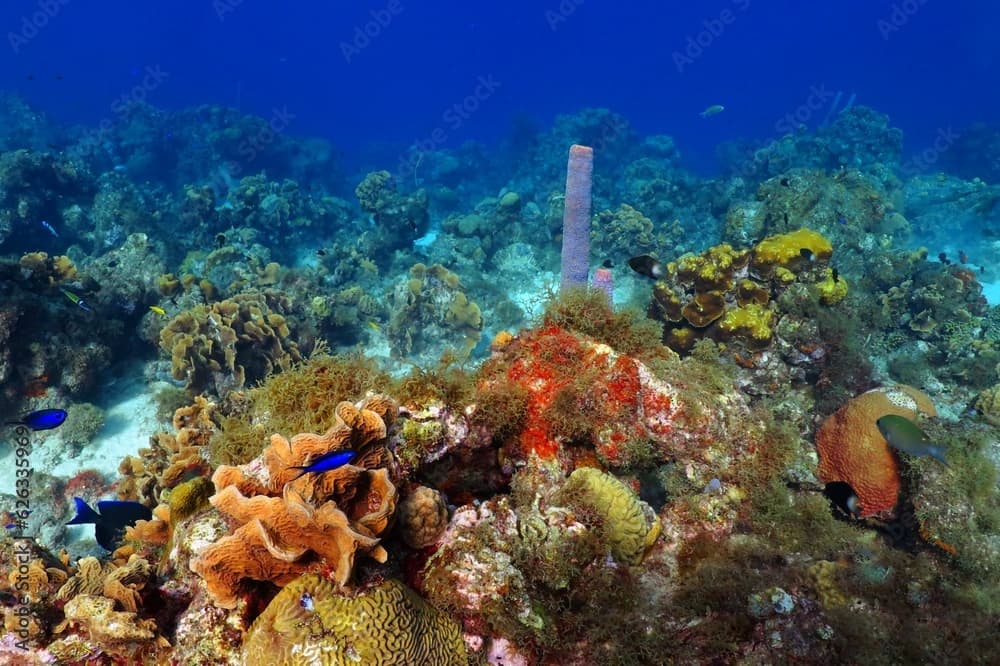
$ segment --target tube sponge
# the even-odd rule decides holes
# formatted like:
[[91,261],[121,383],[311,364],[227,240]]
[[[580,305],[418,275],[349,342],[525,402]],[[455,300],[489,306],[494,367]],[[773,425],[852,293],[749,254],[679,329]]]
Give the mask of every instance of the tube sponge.
[[570,148],[566,180],[561,261],[561,290],[577,286],[586,287],[589,273],[589,245],[593,164],[593,148],[574,144]]

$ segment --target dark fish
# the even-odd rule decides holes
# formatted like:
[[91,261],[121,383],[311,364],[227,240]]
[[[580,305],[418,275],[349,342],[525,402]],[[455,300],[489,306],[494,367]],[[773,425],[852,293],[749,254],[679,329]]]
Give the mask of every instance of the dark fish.
[[326,256],[326,252],[324,249],[320,248],[321,249],[316,250],[316,255],[320,257]]
[[225,234],[221,233],[218,233],[215,238],[215,244],[217,249],[223,247],[227,241]]
[[876,422],[877,427],[890,446],[895,449],[916,457],[931,456],[946,466],[948,465],[944,457],[944,450],[940,445],[932,441],[917,424],[905,417],[890,414],[880,417]]
[[56,428],[63,424],[67,417],[67,410],[59,409],[41,409],[29,413],[25,415],[18,421],[8,421],[7,425],[23,425],[34,431],[48,430]]
[[815,257],[813,251],[808,248],[801,248],[799,252],[800,256],[807,261],[812,262]]
[[837,481],[826,484],[822,493],[832,502],[836,509],[845,515],[852,517],[857,517],[861,512],[862,508],[859,503],[858,498],[850,485],[844,482]]
[[602,267],[605,268],[610,269],[614,267],[613,261],[610,259],[605,259],[603,263],[602,262]]
[[832,268],[831,269],[831,276],[834,282],[838,282],[839,280],[839,271],[834,267]]
[[312,461],[308,466],[292,466],[291,469],[297,469],[302,471],[291,480],[294,480],[308,473],[322,473],[331,471],[354,461],[357,456],[357,452],[350,450],[342,450],[329,452]]
[[628,259],[628,266],[641,275],[654,279],[660,279],[664,274],[664,266],[650,255],[642,255]]
[[790,180],[786,177],[782,178],[781,177],[780,183],[781,185],[786,187],[790,186]]
[[939,261],[943,264],[947,265],[951,263],[950,260],[949,261],[945,252],[941,252],[938,256]]
[[111,500],[98,502],[97,506],[100,513],[91,508],[85,501],[78,497],[73,497],[76,508],[76,515],[66,525],[95,524],[95,537],[98,544],[107,551],[114,551],[120,544],[126,527],[134,524],[139,520],[152,520],[152,511],[140,502]]
[[117,259],[112,259],[114,260],[109,261],[107,265],[109,268],[113,268],[117,266],[119,262],[118,261]]

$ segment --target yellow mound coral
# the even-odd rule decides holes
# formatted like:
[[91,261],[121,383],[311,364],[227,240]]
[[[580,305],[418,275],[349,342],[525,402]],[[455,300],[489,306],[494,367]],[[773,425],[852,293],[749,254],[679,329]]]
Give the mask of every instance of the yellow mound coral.
[[467,662],[466,650],[459,625],[396,580],[388,580],[356,597],[338,596],[330,583],[317,575],[305,575],[290,583],[275,597],[249,630],[243,648],[242,662],[248,666],[331,666],[429,664],[436,666],[465,666]]
[[604,538],[610,547],[612,556],[623,563],[636,564],[641,562],[646,552],[655,542],[661,531],[660,523],[651,509],[647,510],[632,490],[614,476],[590,467],[575,469],[560,490],[560,497],[571,505],[576,504],[592,507],[603,517],[602,528],[604,532]]
[[817,283],[816,287],[819,291],[820,301],[823,305],[835,305],[844,299],[848,292],[848,282],[841,276],[834,277],[832,270],[830,270],[825,279]]
[[833,249],[831,243],[823,235],[809,229],[802,228],[792,232],[771,236],[761,241],[753,250],[753,265],[758,268],[769,267],[785,267],[796,266],[805,260],[802,251],[807,249],[811,254],[811,260],[828,260],[832,254]]
[[724,340],[737,336],[744,338],[752,348],[764,348],[771,342],[773,312],[765,307],[752,302],[744,306],[729,310],[725,314],[718,325],[718,330]]

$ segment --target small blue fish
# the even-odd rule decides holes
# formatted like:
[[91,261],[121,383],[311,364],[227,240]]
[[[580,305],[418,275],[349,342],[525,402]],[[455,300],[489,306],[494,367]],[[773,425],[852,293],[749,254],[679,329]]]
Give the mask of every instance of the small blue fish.
[[41,409],[29,413],[25,415],[19,421],[6,421],[7,425],[23,425],[34,431],[48,430],[56,428],[63,424],[67,417],[67,410],[59,409]]
[[59,237],[59,235],[53,226],[45,220],[42,220],[40,223],[42,227],[46,230],[53,236],[57,238]]
[[308,466],[293,466],[289,469],[297,469],[302,471],[292,479],[292,481],[308,473],[322,473],[334,470],[342,466],[349,464],[354,461],[357,456],[357,452],[350,450],[342,450],[329,452],[312,461]]
[[78,497],[73,497],[76,508],[76,515],[66,525],[89,524],[95,524],[95,538],[98,544],[107,551],[114,551],[120,544],[126,527],[133,525],[139,520],[152,520],[152,511],[140,502],[111,500],[97,502],[99,513],[92,508],[82,499]]
[[314,601],[312,595],[308,592],[303,592],[300,598],[299,603],[302,608],[308,611],[313,612],[315,611],[315,606]]

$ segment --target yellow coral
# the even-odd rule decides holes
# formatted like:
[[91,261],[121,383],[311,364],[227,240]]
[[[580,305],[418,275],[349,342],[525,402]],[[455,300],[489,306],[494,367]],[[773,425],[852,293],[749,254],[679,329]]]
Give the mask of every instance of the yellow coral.
[[439,666],[465,666],[467,662],[466,650],[459,625],[397,581],[389,580],[356,597],[338,596],[331,583],[316,575],[305,575],[290,583],[275,597],[249,630],[243,649],[242,662],[248,666],[330,666],[428,664]]
[[823,235],[809,229],[803,228],[792,232],[771,236],[761,241],[753,250],[753,262],[755,266],[762,267],[766,266],[787,268],[803,261],[802,249],[808,250],[814,260],[827,260],[832,254],[832,245]]
[[659,521],[651,511],[646,511],[643,504],[632,490],[614,476],[591,467],[583,467],[575,470],[567,480],[560,492],[561,496],[572,504],[581,504],[594,508],[603,518],[602,526],[605,538],[610,547],[612,556],[619,561],[635,565],[641,562],[646,552],[658,538],[661,529]]
[[838,276],[835,280],[831,269],[826,278],[816,285],[820,296],[820,302],[825,305],[835,305],[844,299],[848,292],[848,283],[843,277]]
[[849,599],[841,591],[836,582],[837,571],[844,566],[832,561],[820,560],[809,567],[809,575],[814,588],[821,603],[826,608],[838,607],[845,605]]
[[727,311],[717,326],[720,333],[727,338],[739,336],[747,339],[751,346],[761,347],[767,345],[771,341],[773,312],[765,307],[754,303],[749,304]]

